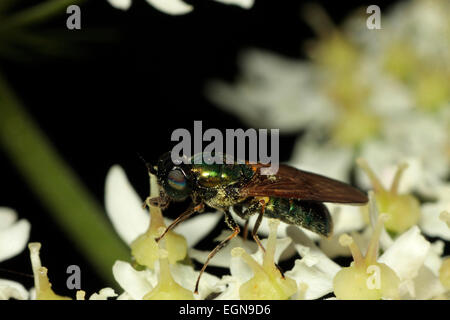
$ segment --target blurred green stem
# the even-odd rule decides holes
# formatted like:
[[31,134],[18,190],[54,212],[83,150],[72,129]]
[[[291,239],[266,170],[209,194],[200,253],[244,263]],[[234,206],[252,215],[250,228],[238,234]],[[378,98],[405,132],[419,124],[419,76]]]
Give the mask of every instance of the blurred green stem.
[[105,280],[114,283],[112,275],[112,266],[115,260],[129,260],[129,250],[126,246],[117,236],[111,227],[105,215],[101,206],[86,189],[76,175],[58,154],[48,139],[33,120],[27,113],[4,78],[0,75],[0,145],[29,185],[62,228],[85,255]]
[[73,5],[79,5],[86,0],[48,0],[38,4],[29,8],[20,11],[6,18],[4,18],[0,25],[0,28],[5,29],[9,29],[19,27],[25,27],[29,25],[34,23],[38,23],[46,20],[58,14],[65,13],[68,6]]

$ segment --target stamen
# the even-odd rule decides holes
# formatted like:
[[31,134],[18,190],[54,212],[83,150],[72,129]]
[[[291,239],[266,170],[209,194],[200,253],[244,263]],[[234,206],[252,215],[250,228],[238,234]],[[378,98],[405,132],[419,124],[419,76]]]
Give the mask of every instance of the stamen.
[[399,163],[396,173],[392,182],[390,190],[391,190],[391,193],[396,194],[397,194],[398,188],[400,181],[401,178],[404,172],[409,166],[407,163],[401,163],[400,165]]
[[364,259],[362,254],[359,248],[352,237],[347,234],[342,234],[339,238],[339,242],[342,246],[346,246],[350,249],[354,262],[355,267],[363,267],[364,265]]
[[78,290],[76,293],[76,300],[85,300],[85,298],[86,292],[82,290]]
[[275,265],[274,258],[276,248],[277,232],[278,227],[280,223],[279,220],[273,219],[268,220],[269,226],[269,235],[267,243],[266,251],[264,256],[263,263],[264,268],[270,268]]
[[35,286],[36,290],[38,290],[40,286],[39,285],[39,270],[41,267],[40,252],[41,244],[36,242],[37,243],[29,243],[28,245],[30,252],[30,258],[32,266],[34,277]]
[[370,167],[365,159],[359,157],[356,161],[357,165],[364,171],[365,171],[369,178],[372,184],[374,191],[379,192],[386,191],[381,182],[378,178],[374,172]]
[[384,222],[388,219],[388,215],[382,213],[379,217],[369,244],[365,258],[366,263],[369,265],[376,263],[377,255],[378,257],[379,239],[384,226]]
[[234,257],[239,257],[244,260],[245,263],[251,268],[255,275],[259,272],[264,272],[264,270],[261,266],[261,265],[256,262],[244,249],[240,247],[236,247],[231,250],[231,255]]

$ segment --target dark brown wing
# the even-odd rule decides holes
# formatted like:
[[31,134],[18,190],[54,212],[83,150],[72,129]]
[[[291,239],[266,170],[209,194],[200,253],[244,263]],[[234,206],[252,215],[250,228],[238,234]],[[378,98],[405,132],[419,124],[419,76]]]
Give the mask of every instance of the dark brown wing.
[[256,172],[251,181],[240,190],[247,196],[270,196],[295,199],[325,202],[362,204],[368,202],[367,195],[355,188],[349,185],[327,177],[304,171],[285,165],[280,165],[278,172],[272,176],[259,174],[260,168],[267,166],[262,164],[252,165]]

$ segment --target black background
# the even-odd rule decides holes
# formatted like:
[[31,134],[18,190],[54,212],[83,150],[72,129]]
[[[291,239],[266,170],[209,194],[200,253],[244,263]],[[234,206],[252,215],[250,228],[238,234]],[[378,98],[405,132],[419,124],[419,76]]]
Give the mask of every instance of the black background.
[[[210,0],[186,1],[194,5],[194,11],[184,16],[172,16],[159,12],[144,1],[135,0],[131,9],[125,12],[112,8],[106,1],[90,0],[81,6],[82,29],[78,31],[67,31],[64,14],[39,27],[43,29],[52,28],[64,33],[60,40],[66,55],[58,57],[34,55],[30,61],[2,60],[0,64],[13,89],[65,159],[99,201],[103,204],[105,176],[112,164],[121,164],[138,193],[144,198],[148,192],[148,180],[145,167],[137,154],[141,154],[150,162],[155,161],[159,155],[171,149],[170,135],[175,128],[193,129],[193,120],[203,120],[203,128],[246,128],[238,119],[218,109],[205,98],[204,87],[207,79],[218,78],[232,81],[238,72],[237,59],[240,50],[247,48],[261,48],[292,57],[303,57],[302,42],[315,36],[299,15],[303,1],[268,1],[258,0],[250,11],[234,6],[227,6]],[[50,218],[38,199],[32,193],[5,154],[0,149],[0,205],[14,208],[21,218],[29,218],[32,228],[30,240],[44,243],[41,255],[44,265],[48,267],[56,293],[75,296],[65,288],[66,266],[73,264],[80,265],[82,272],[82,287],[89,294],[105,286],[94,270],[56,224]],[[319,1],[335,22],[339,23],[353,10],[373,3],[358,1]],[[27,250],[20,255],[3,263],[2,267],[21,272],[32,274]],[[281,161],[288,161],[296,135],[281,136],[280,153]],[[32,278],[7,274],[0,270],[0,277],[18,280],[28,287],[33,286]],[[175,217],[179,211],[177,206],[166,213]],[[203,241],[203,248],[212,248],[212,243]],[[383,11],[389,3],[377,2]]]

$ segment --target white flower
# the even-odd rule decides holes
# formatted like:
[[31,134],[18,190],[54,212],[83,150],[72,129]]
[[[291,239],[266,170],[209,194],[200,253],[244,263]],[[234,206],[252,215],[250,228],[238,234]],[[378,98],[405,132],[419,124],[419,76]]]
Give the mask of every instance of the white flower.
[[220,81],[212,81],[206,89],[208,97],[220,107],[237,115],[249,126],[264,128],[280,128],[282,133],[295,132],[306,126],[313,127],[322,126],[331,122],[335,116],[334,111],[328,99],[318,91],[314,84],[317,81],[313,66],[294,59],[290,60],[273,53],[256,50],[248,50],[241,55],[240,62],[242,74],[235,85],[227,84]]
[[[215,285],[221,288],[227,286],[216,299],[218,300],[259,299],[272,299],[276,298],[287,299],[295,293],[296,283],[290,278],[281,279],[281,275],[274,264],[278,262],[281,256],[291,242],[290,238],[277,239],[277,229],[280,221],[273,219],[269,219],[270,231],[269,238],[261,241],[266,250],[264,254],[260,249],[255,253],[250,255],[241,247],[233,247],[231,251],[231,259],[229,263],[230,267],[231,276],[225,276]],[[278,290],[273,290],[274,285]]]
[[[362,145],[359,156],[369,160],[372,168],[378,173],[382,183],[391,182],[399,162],[406,162],[410,167],[406,170],[399,186],[399,191],[403,193],[415,190],[428,195],[431,187],[437,185],[446,175],[448,171],[449,159],[445,152],[449,142],[445,124],[438,120],[436,115],[430,115],[420,112],[409,112],[397,117],[392,117],[385,122],[382,138],[370,141]],[[363,172],[357,170],[357,180],[364,188],[369,186],[369,180]]]
[[[34,279],[34,287],[30,289],[30,300],[70,300],[73,298],[58,295],[53,291],[52,286],[48,277],[48,269],[42,266],[40,255],[41,243],[33,242],[35,243],[29,243],[28,246],[30,253],[30,257]],[[112,288],[102,288],[98,293],[92,294],[88,300],[106,300],[111,297],[117,297],[117,295]],[[86,293],[82,290],[78,290],[76,293],[76,300],[85,300]]]
[[423,204],[421,208],[422,208],[422,214],[420,222],[420,227],[427,235],[435,237],[439,237],[448,241],[450,241],[450,230],[449,223],[450,219],[446,220],[445,218],[446,214],[442,212],[450,212],[450,184],[444,184],[438,187],[437,187],[434,193],[437,197],[437,201]]
[[[170,15],[181,15],[189,13],[193,10],[193,6],[190,5],[181,0],[146,0],[148,3],[160,11]],[[253,6],[254,0],[215,0],[215,1],[231,5],[237,5],[245,9],[249,9]],[[125,10],[129,9],[132,3],[132,0],[108,0],[109,3],[114,7],[118,9]]]
[[[139,197],[129,182],[123,169],[119,166],[115,165],[109,171],[106,178],[105,189],[105,204],[107,213],[115,229],[121,238],[129,245],[140,235],[147,230],[150,223],[150,216],[142,206],[143,201]],[[193,247],[214,228],[223,215],[219,212],[213,213],[203,213],[195,217],[190,218],[177,226],[174,230],[185,237],[189,247]],[[170,224],[173,220],[165,219],[166,226]]]
[[[248,252],[255,253],[257,250],[257,244],[253,240],[251,236],[245,242],[241,236],[235,236],[228,244],[228,245],[220,250],[209,263],[209,266],[228,268],[230,267],[231,252],[233,248],[237,247],[241,247],[245,248]],[[210,252],[191,248],[188,253],[190,257],[202,263],[205,263]],[[230,230],[223,230],[222,233],[213,241],[217,242],[221,241],[227,238],[231,234]]]
[[[29,238],[30,224],[27,220],[23,219],[17,221],[17,215],[15,211],[9,208],[0,207],[0,262],[9,259],[23,251]],[[0,300],[13,298],[22,300],[27,299],[29,295],[27,290],[19,283],[4,279],[0,279]]]
[[[160,263],[156,263],[155,270],[146,269],[141,271],[138,271],[132,267],[129,263],[117,260],[113,267],[113,274],[116,280],[125,292],[121,294],[118,299],[140,300],[157,286],[160,270]],[[192,266],[185,265],[177,263],[177,264],[170,265],[170,272],[174,281],[184,288],[190,291],[194,291],[195,285],[199,272],[195,271]],[[204,299],[220,287],[216,284],[219,280],[218,278],[205,272],[202,276],[199,285],[199,294],[194,296],[195,299]]]
[[298,285],[302,283],[308,285],[304,294],[304,299],[317,299],[322,297],[329,293],[333,292],[333,278],[340,269],[340,266],[325,255],[302,230],[294,226],[290,226],[287,231],[302,259],[296,260],[294,268],[290,271],[286,272],[286,275],[291,277],[296,280]]
[[301,170],[317,173],[344,182],[349,182],[349,177],[350,171],[353,165],[354,153],[353,149],[348,147],[341,147],[330,143],[326,144],[321,144],[317,143],[317,138],[312,134],[307,134],[307,136],[298,139],[294,147],[293,153],[291,158],[289,164]]
[[[440,241],[432,245],[420,233],[420,229],[416,226],[414,226],[390,243],[388,247],[384,247],[384,252],[376,261],[385,264],[394,271],[400,280],[399,291],[399,298],[406,299],[430,299],[436,297],[445,292],[445,290],[439,280],[439,269],[442,262],[442,257],[443,245]],[[299,253],[302,257],[303,263],[296,262],[296,267],[302,271],[297,273],[299,276],[308,274],[321,275],[318,279],[321,284],[314,287],[308,286],[306,293],[308,297],[308,291],[314,288],[321,288],[318,294],[325,294],[333,291],[333,278],[340,269],[337,265],[315,246],[315,245],[300,229],[293,227],[289,227],[287,232],[294,242]],[[377,220],[378,215],[372,194],[370,197],[370,212],[372,221]],[[378,239],[372,237],[371,242],[378,241]]]

